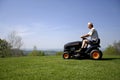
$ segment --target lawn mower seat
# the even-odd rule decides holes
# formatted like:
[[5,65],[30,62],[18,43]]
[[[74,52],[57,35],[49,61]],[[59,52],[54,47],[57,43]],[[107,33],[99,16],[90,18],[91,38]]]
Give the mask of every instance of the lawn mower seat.
[[99,43],[100,45],[100,39],[95,40],[97,41],[91,41],[90,45],[93,46],[94,45],[98,45],[100,47]]

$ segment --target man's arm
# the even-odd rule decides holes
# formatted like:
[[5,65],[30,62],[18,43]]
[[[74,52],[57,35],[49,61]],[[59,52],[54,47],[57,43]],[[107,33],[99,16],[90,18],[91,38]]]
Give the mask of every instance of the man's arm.
[[88,34],[81,36],[81,38],[89,37],[90,36],[94,33],[95,29],[94,28],[91,30],[90,31]]
[[82,36],[80,37],[82,38],[89,37],[91,35],[87,34]]

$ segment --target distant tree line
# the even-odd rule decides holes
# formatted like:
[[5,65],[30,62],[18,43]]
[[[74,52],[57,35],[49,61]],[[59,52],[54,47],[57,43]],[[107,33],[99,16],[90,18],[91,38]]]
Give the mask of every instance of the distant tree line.
[[[5,39],[0,39],[0,57],[3,57],[1,58],[5,57],[9,57],[14,56],[15,57],[22,56],[47,56],[49,55],[44,53],[46,52],[39,50],[38,51],[36,46],[34,46],[32,51],[31,51],[26,55],[24,53],[20,48],[21,47],[18,47],[14,44],[12,44],[15,43],[11,38],[10,41],[4,40]],[[57,52],[53,54],[59,56],[63,54],[63,52],[59,51],[60,52],[55,51]],[[13,37],[13,36],[12,35],[12,37]],[[20,43],[21,43],[21,42],[20,41]],[[17,43],[17,45],[18,45],[18,44]],[[12,43],[11,43],[11,42],[12,42]]]
[[120,41],[116,42],[112,43],[114,44],[108,46],[103,52],[105,53],[103,54],[114,55],[120,55]]
[[28,56],[45,56],[45,53],[43,51],[39,50],[38,51],[36,46],[34,46],[32,52],[29,53]]
[[57,53],[56,51],[56,56],[60,56],[64,53],[62,51],[58,51]]

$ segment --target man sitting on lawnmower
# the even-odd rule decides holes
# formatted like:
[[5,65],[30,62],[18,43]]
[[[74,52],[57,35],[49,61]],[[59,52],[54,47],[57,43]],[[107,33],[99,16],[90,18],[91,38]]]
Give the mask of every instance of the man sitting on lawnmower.
[[[88,27],[90,30],[88,34],[85,34],[85,35],[81,36],[81,38],[83,38],[83,42],[82,42],[82,45],[81,48],[79,50],[76,50],[76,52],[82,52],[82,50],[83,50],[88,47],[87,46],[88,44],[91,44],[92,42],[97,42],[97,40],[99,39],[97,30],[93,27],[93,23],[90,22],[88,22]],[[91,37],[91,39],[90,40],[86,39],[86,37]],[[85,38],[85,39],[84,39]]]

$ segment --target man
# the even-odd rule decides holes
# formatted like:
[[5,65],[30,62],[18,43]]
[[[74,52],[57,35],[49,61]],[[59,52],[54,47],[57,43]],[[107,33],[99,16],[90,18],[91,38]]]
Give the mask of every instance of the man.
[[81,51],[85,48],[86,48],[88,44],[94,41],[97,41],[99,39],[97,31],[93,26],[93,23],[89,22],[88,23],[88,28],[90,29],[89,33],[82,36],[80,37],[82,38],[91,37],[91,39],[90,40],[86,39],[84,39],[82,45],[80,49],[75,52],[80,52]]

